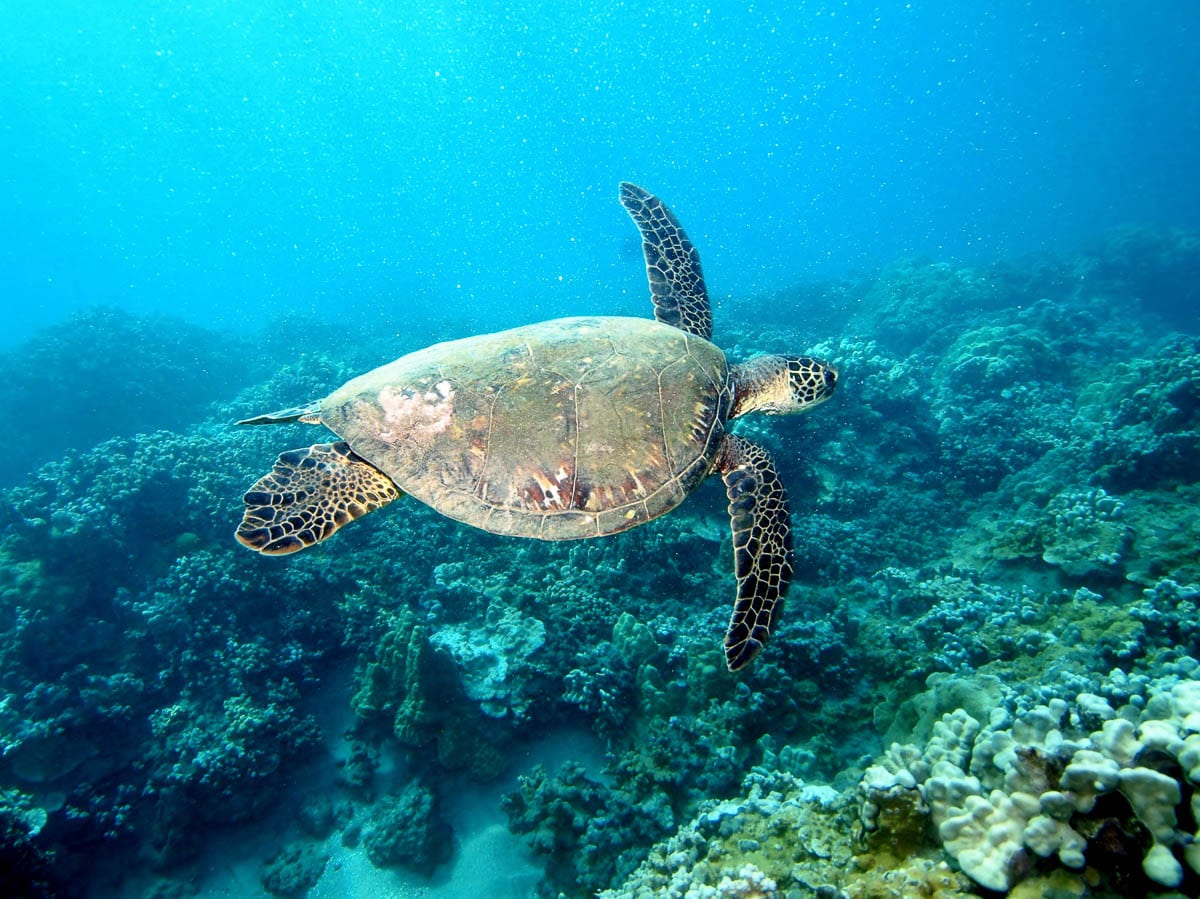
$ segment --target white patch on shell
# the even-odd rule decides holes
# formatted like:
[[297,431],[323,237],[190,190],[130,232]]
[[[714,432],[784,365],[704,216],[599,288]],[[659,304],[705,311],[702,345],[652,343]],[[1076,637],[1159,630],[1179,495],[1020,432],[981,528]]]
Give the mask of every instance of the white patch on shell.
[[390,386],[385,387],[380,391],[378,401],[383,413],[379,438],[390,443],[403,438],[429,436],[442,432],[450,426],[454,418],[454,389],[450,382],[444,380],[435,385],[435,389],[419,394]]
[[552,475],[540,469],[521,468],[518,473],[534,481],[541,493],[540,500],[533,491],[527,489],[520,497],[518,501],[524,507],[532,506],[546,510],[563,510],[571,508],[570,496],[564,494],[564,489],[571,486],[571,474],[562,466]]

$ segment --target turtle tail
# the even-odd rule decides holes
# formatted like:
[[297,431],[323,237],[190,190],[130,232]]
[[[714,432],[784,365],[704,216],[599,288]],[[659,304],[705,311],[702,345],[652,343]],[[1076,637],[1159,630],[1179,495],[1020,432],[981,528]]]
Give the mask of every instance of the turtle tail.
[[262,415],[237,421],[236,425],[257,425],[280,424],[297,422],[310,423],[319,423],[320,402],[313,402],[302,406],[296,406]]

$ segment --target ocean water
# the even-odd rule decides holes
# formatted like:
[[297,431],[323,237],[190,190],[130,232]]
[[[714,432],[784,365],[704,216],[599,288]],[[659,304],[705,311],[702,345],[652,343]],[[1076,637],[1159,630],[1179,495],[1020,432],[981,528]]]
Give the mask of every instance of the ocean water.
[[[13,3],[0,14],[0,405],[8,411],[8,449],[0,461],[0,894],[16,896],[430,896],[861,896],[903,882],[902,895],[1199,895],[1200,675],[1200,177],[1200,9],[1189,4],[1039,3],[566,4],[297,2],[173,3]],[[736,589],[726,491],[710,477],[674,512],[616,536],[567,543],[505,538],[467,527],[405,497],[300,554],[270,559],[236,545],[244,494],[285,451],[336,438],[301,424],[239,429],[234,421],[322,398],[349,378],[428,344],[570,315],[653,317],[640,239],[617,197],[627,179],[668,203],[700,253],[719,346],[737,363],[760,353],[814,354],[839,369],[837,394],[803,416],[740,418],[733,431],[769,450],[789,495],[796,575],[764,652],[747,670],[727,673],[720,648]],[[549,398],[512,428],[534,447],[552,425]],[[1102,766],[1095,796],[1071,783],[1085,762]],[[612,435],[635,466],[650,452],[627,435]]]
[[1107,4],[970,5],[943,3],[670,6],[320,3],[151,5],[19,4],[5,13],[2,246],[11,343],[75,310],[103,302],[142,312],[165,312],[239,333],[286,313],[382,317],[402,332],[416,309],[470,328],[555,316],[580,309],[635,311],[642,292],[625,221],[612,202],[616,181],[630,179],[674,199],[704,245],[716,297],[743,296],[915,256],[975,262],[1075,245],[1107,228],[1133,223],[1196,224],[1196,178],[1195,9],[1165,4],[1135,10]]

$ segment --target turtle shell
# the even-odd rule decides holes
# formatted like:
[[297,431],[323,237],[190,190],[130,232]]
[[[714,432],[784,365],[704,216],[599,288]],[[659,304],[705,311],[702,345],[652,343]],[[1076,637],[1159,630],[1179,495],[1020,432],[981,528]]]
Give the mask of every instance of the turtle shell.
[[663,514],[678,505],[711,470],[731,403],[727,362],[721,350],[707,340],[649,319],[577,316],[429,346],[349,381],[320,403],[320,420],[349,444],[353,451],[389,476],[399,488],[451,518],[497,533],[554,540],[580,538],[618,532]]

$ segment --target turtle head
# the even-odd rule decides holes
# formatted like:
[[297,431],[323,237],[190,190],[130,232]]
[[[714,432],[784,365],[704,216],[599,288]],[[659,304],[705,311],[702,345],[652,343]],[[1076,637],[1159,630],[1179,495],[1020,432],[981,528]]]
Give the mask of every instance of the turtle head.
[[809,356],[769,355],[754,358],[740,365],[734,366],[730,373],[735,397],[729,418],[755,411],[771,414],[789,414],[806,411],[827,400],[835,391],[838,379],[837,369],[823,361]]

